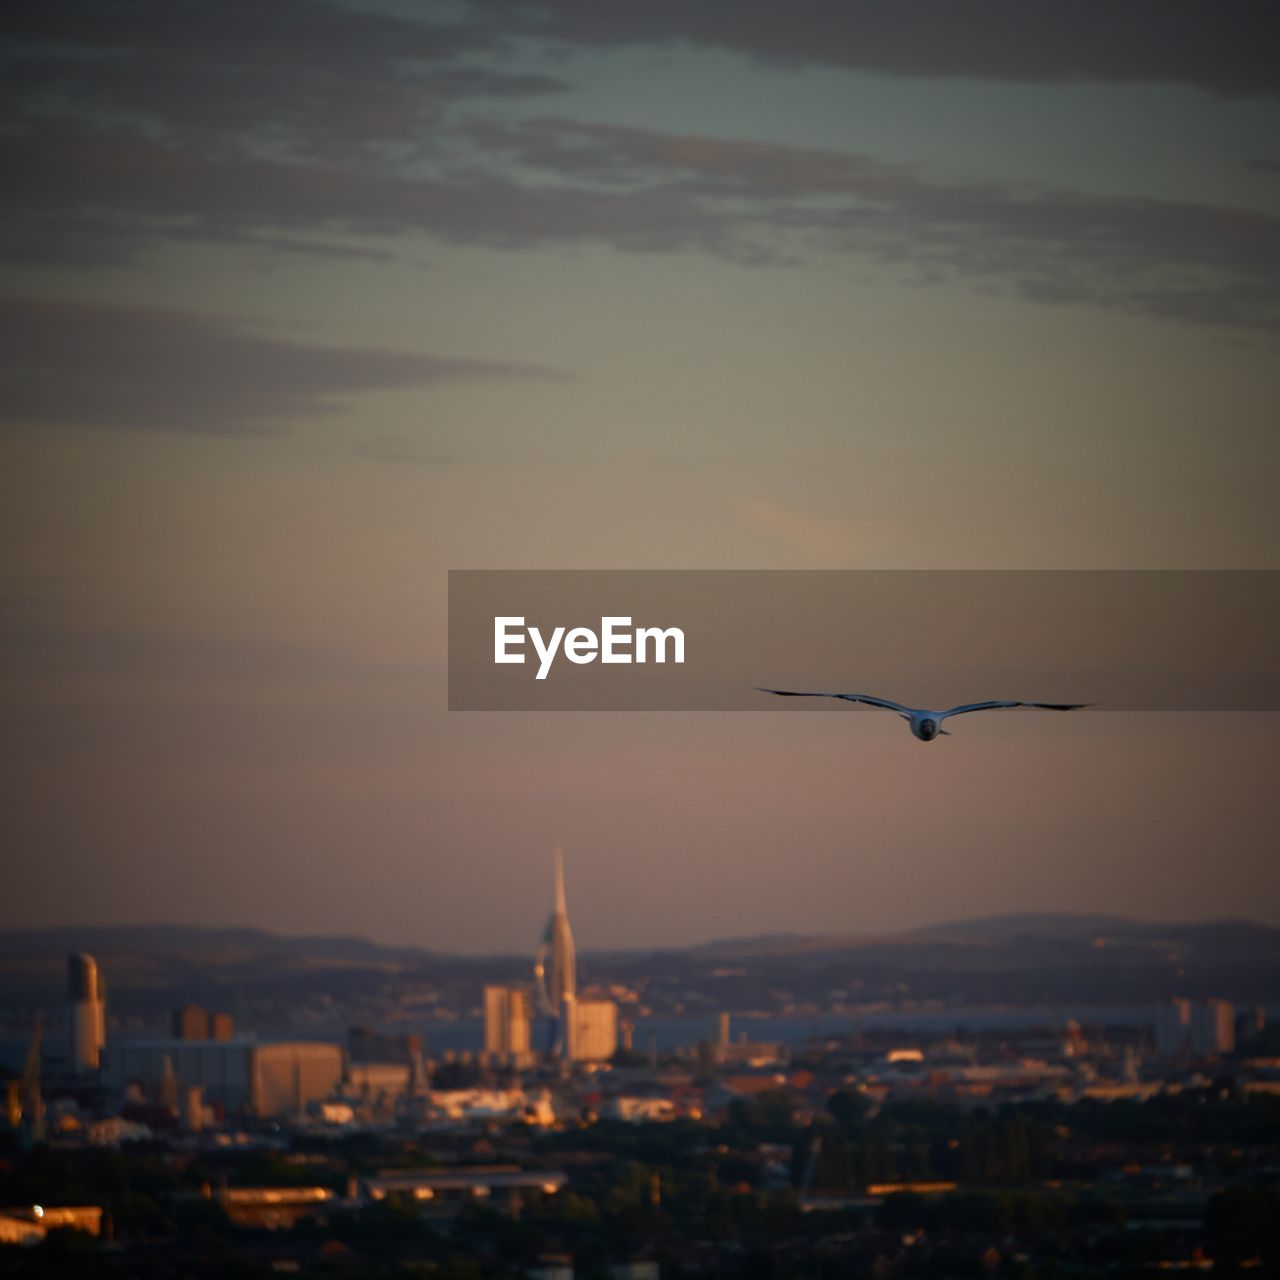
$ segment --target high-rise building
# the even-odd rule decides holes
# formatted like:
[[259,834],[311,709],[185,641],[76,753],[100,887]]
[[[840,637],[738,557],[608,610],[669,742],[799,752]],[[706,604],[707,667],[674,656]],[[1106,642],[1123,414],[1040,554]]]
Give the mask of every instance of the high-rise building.
[[571,1056],[569,1042],[575,1029],[570,1011],[576,998],[576,960],[574,944],[567,913],[562,850],[555,849],[555,892],[554,907],[545,929],[535,962],[535,975],[541,1011],[549,1016],[553,1028],[549,1050],[562,1056]]
[[1235,1052],[1235,1010],[1232,1003],[1219,999],[1211,999],[1193,1007],[1190,1022],[1190,1045],[1192,1053],[1197,1056],[1216,1056]]
[[41,1059],[40,1052],[43,1033],[43,1021],[41,1013],[37,1010],[22,1073],[18,1084],[17,1113],[14,1117],[12,1094],[10,1098],[10,1118],[21,1126],[24,1149],[45,1139],[43,1093],[41,1085]]
[[172,1034],[175,1039],[197,1041],[210,1039],[210,1019],[208,1011],[199,1005],[188,1004],[174,1010],[172,1016]]
[[188,1004],[173,1010],[171,1021],[173,1038],[190,1041],[228,1041],[234,1037],[234,1022],[230,1013],[210,1011],[194,1004]]
[[104,989],[98,966],[92,956],[82,953],[68,956],[69,996],[69,1065],[73,1074],[88,1074],[99,1070],[105,1040],[105,1010]]
[[484,988],[484,1051],[487,1056],[520,1065],[528,1060],[531,1048],[531,1012],[528,994],[523,988],[491,985]]
[[1157,1008],[1155,1026],[1155,1041],[1157,1053],[1163,1057],[1175,1057],[1189,1050],[1189,1028],[1191,1013],[1191,1004],[1189,1000],[1177,998]]
[[1182,1054],[1204,1057],[1233,1053],[1235,1046],[1235,1013],[1233,1004],[1224,1000],[1212,999],[1196,1004],[1186,999],[1175,999],[1158,1009],[1155,1029],[1156,1049],[1162,1056],[1175,1057]]
[[204,1126],[204,1107],[203,1086],[197,1084],[184,1086],[181,1091],[181,1121],[183,1129],[191,1133],[201,1132]]
[[618,1048],[618,1006],[613,1000],[585,998],[573,1002],[572,1031],[570,1038],[570,1056],[577,1061],[603,1061],[612,1058]]

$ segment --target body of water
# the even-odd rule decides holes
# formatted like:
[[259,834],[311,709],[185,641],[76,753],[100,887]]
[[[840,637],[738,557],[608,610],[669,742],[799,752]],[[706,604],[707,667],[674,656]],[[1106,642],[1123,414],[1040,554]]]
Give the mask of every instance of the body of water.
[[[915,1032],[930,1033],[1037,1030],[1060,1034],[1071,1019],[1087,1028],[1153,1028],[1159,1004],[1111,1006],[997,1007],[886,1010],[844,1015],[731,1017],[731,1039],[785,1043],[794,1047],[811,1040],[846,1036],[861,1031],[899,1031],[905,1039]],[[483,1023],[478,1018],[453,1021],[401,1021],[378,1028],[386,1033],[420,1033],[429,1056],[438,1058],[446,1052],[479,1052],[483,1046]],[[636,1050],[645,1052],[653,1040],[661,1053],[694,1046],[701,1040],[714,1039],[715,1027],[711,1018],[670,1017],[637,1020],[632,1041]],[[319,1040],[346,1043],[349,1026],[246,1028],[262,1040]],[[26,1052],[28,1038],[15,1032],[0,1033],[0,1064],[20,1071]],[[64,1036],[52,1032],[45,1037],[45,1053],[57,1056],[64,1050]],[[153,1038],[163,1032],[132,1032],[110,1032],[108,1039],[131,1040]],[[542,1044],[544,1026],[534,1025],[535,1048]],[[1267,1006],[1268,1019],[1280,1016],[1280,1006]]]

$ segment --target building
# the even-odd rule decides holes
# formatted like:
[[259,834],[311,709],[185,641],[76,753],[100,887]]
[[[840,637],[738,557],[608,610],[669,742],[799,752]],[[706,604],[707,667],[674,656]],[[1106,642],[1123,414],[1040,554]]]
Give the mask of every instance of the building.
[[186,1132],[197,1133],[204,1129],[206,1116],[202,1087],[198,1084],[185,1086],[182,1090],[180,1100],[180,1120],[181,1126]]
[[579,1061],[603,1061],[614,1057],[618,1043],[618,1006],[612,1000],[584,998],[573,1003],[573,1029],[570,1038],[570,1051],[573,1059]]
[[576,955],[567,913],[562,850],[555,849],[555,897],[553,911],[545,928],[535,961],[535,973],[540,1009],[550,1020],[549,1052],[561,1056],[571,1056],[570,1040],[574,1029],[572,1010],[576,997]]
[[218,1190],[214,1198],[223,1208],[231,1222],[237,1226],[269,1230],[291,1229],[302,1218],[326,1218],[338,1200],[331,1189],[319,1186],[299,1186],[295,1187],[227,1187]]
[[103,1212],[101,1206],[69,1206],[47,1207],[36,1205],[0,1209],[0,1244],[35,1245],[43,1241],[50,1230],[74,1229],[95,1237],[100,1236]]
[[181,1040],[206,1040],[225,1041],[233,1038],[234,1022],[230,1013],[209,1011],[198,1005],[187,1004],[173,1011],[171,1021],[173,1038]]
[[370,1200],[412,1205],[433,1217],[452,1217],[470,1205],[480,1202],[499,1210],[506,1209],[518,1216],[521,1197],[529,1192],[553,1196],[568,1184],[567,1174],[558,1170],[524,1170],[514,1166],[470,1166],[457,1170],[433,1169],[387,1171],[363,1181],[364,1194]]
[[1235,1052],[1235,1010],[1230,1002],[1214,998],[1195,1005],[1188,999],[1175,999],[1157,1010],[1155,1034],[1157,1052],[1163,1057],[1176,1057],[1184,1054],[1199,1057],[1215,1056]]
[[96,962],[92,956],[82,953],[68,956],[69,998],[69,1066],[72,1074],[83,1075],[95,1072],[100,1068],[102,1052],[105,1046],[105,1002],[103,981]]
[[430,1091],[426,1101],[426,1110],[429,1120],[438,1127],[451,1128],[484,1125],[494,1121],[517,1122],[546,1126],[555,1123],[555,1111],[549,1091],[526,1092],[519,1088],[498,1089],[475,1087],[460,1089]]
[[1196,1056],[1217,1056],[1233,1053],[1235,1048],[1235,1008],[1230,1002],[1219,999],[1211,999],[1193,1007],[1189,1027],[1191,1052]]
[[527,1063],[531,1056],[531,1009],[529,995],[523,988],[491,985],[484,988],[484,1053],[490,1058],[518,1066]]
[[676,1103],[671,1098],[640,1095],[619,1095],[608,1099],[603,1103],[600,1113],[602,1117],[632,1123],[661,1123],[674,1121],[677,1117]]
[[343,1051],[339,1044],[312,1042],[258,1043],[250,1040],[202,1041],[161,1039],[116,1043],[106,1058],[107,1082],[121,1092],[130,1081],[138,1081],[153,1097],[163,1089],[178,1094],[179,1086],[202,1086],[205,1101],[230,1112],[267,1117],[285,1117],[301,1113],[310,1103],[322,1101],[335,1092],[343,1077]]
[[1175,1057],[1189,1051],[1190,1000],[1174,999],[1157,1009],[1154,1030],[1156,1050],[1161,1057]]
[[744,1039],[715,1046],[713,1052],[713,1060],[717,1066],[758,1068],[774,1066],[787,1063],[790,1056],[787,1046],[781,1042],[754,1042]]
[[208,1011],[198,1005],[188,1004],[172,1011],[172,1037],[181,1040],[210,1040],[209,1016]]
[[407,1066],[416,1066],[422,1060],[424,1045],[421,1035],[392,1033],[356,1026],[348,1030],[348,1045],[351,1061],[363,1063],[397,1063]]

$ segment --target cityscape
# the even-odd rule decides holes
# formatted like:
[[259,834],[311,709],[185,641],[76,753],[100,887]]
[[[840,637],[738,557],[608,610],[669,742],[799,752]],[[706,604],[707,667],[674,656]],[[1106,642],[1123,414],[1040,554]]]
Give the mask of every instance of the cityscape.
[[0,29],[0,835],[0,1279],[27,1280],[995,1280],[1280,1280],[1280,879],[1276,719],[1280,709],[1280,73],[1274,4],[1243,0],[5,0]]
[[[233,1013],[187,1001],[156,1017],[111,1015],[110,975],[86,952],[65,956],[65,1038],[36,1011],[21,1065],[7,1072],[0,1239],[18,1274],[74,1274],[91,1260],[108,1274],[214,1275],[293,1272],[381,1276],[420,1266],[440,1275],[661,1277],[666,1275],[1055,1274],[1084,1267],[1119,1273],[1272,1266],[1271,1185],[1280,1164],[1280,1021],[1269,1021],[1267,1001],[1181,995],[1137,1005],[1102,1002],[1089,1022],[1048,1006],[952,1007],[906,995],[854,1005],[849,990],[827,988],[827,1018],[845,1029],[820,1031],[817,1010],[724,1008],[699,1016],[697,982],[684,977],[684,1017],[656,1017],[641,969],[655,957],[614,957],[614,975],[594,956],[586,983],[575,950],[564,856],[555,850],[550,913],[522,979],[483,980],[510,960],[474,961],[467,980],[417,1007],[412,1030],[357,1023],[332,1040],[301,1016],[290,1033],[240,1025]],[[1078,934],[1095,953],[1122,947],[1127,927],[1117,920],[1021,917],[942,930],[963,952],[1003,931],[1016,948],[1062,946]],[[744,994],[751,962],[779,981],[794,950],[830,964],[832,942],[768,939],[708,948],[703,965],[713,987]],[[1275,930],[1263,930],[1243,985],[1238,953],[1218,975],[1244,993],[1274,982],[1280,942]],[[1190,989],[1206,980],[1172,926],[1152,932]],[[433,1044],[478,1033],[474,1048],[432,1048]]]

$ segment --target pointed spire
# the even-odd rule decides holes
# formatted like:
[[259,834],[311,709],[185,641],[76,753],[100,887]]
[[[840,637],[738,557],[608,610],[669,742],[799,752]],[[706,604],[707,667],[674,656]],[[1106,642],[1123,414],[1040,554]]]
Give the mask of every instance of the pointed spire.
[[554,856],[555,876],[555,912],[560,915],[567,915],[567,910],[564,879],[563,862],[563,850],[557,846]]

